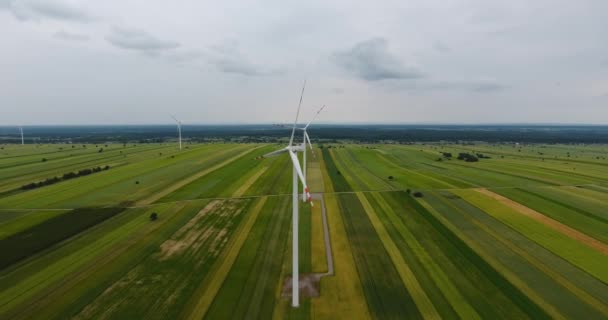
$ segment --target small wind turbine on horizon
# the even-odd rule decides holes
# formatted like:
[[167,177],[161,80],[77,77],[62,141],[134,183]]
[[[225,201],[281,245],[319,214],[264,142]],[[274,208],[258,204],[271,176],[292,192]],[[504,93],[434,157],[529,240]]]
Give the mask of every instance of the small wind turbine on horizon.
[[[292,299],[292,307],[299,307],[299,271],[298,232],[299,228],[298,203],[298,198],[299,194],[298,189],[298,177],[303,185],[305,200],[310,202],[311,207],[313,204],[312,199],[303,173],[301,169],[297,153],[305,150],[305,143],[298,145],[294,145],[294,138],[301,105],[306,82],[304,82],[295,120],[293,126],[291,135],[289,145],[279,150],[267,154],[262,157],[270,157],[277,156],[284,153],[288,153],[291,159],[293,168],[293,181],[292,226]],[[304,137],[307,137],[306,132]]]
[[19,127],[21,138],[21,144],[24,145],[24,137],[23,128],[24,127],[20,126]]
[[182,125],[181,121],[176,118],[175,116],[171,115],[170,116],[176,121],[178,130],[179,148],[179,150],[182,150],[182,142],[181,125]]

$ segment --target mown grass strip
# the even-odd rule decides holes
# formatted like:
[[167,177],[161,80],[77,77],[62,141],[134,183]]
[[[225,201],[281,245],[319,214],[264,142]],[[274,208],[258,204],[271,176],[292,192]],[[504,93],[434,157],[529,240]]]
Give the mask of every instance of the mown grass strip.
[[[482,258],[478,253],[483,252],[479,246],[473,241],[457,230],[457,228],[444,218],[423,199],[419,199],[419,205],[428,213],[423,216],[450,241],[457,246],[462,254],[464,255],[486,274],[517,306],[532,318],[537,319],[566,319],[551,306],[545,304],[542,298],[534,294],[532,290],[512,272],[505,268],[492,258],[486,255]],[[538,307],[542,304],[544,308]],[[526,292],[529,296],[526,295],[522,292]]]
[[605,244],[579,231],[550,218],[545,215],[521,204],[486,189],[474,189],[478,192],[501,203],[501,204],[510,208],[519,214],[524,215],[562,234],[607,256],[608,256],[608,245]]
[[0,270],[5,268],[12,264],[28,257],[74,235],[84,231],[89,228],[125,210],[122,208],[81,208],[52,218],[30,228],[8,237],[4,239],[0,240],[0,251],[2,254],[0,257]]
[[255,146],[257,147],[250,148],[222,162],[204,170],[192,175],[169,186],[156,193],[149,196],[139,201],[138,200],[138,205],[146,205],[154,202],[168,195],[182,187],[218,169],[223,167],[253,151],[263,146]]
[[520,256],[532,265],[549,276],[549,277],[574,294],[581,300],[589,304],[601,312],[608,316],[608,306],[599,300],[593,295],[580,288],[577,284],[555,270],[555,266],[552,265],[548,265],[537,257],[504,238],[504,236],[496,232],[488,226],[476,219],[464,210],[460,210],[459,208],[453,207],[468,218],[471,222],[490,235],[495,239]]
[[216,264],[209,273],[206,279],[201,286],[204,290],[193,310],[188,312],[186,316],[189,319],[199,319],[203,318],[217,294],[234,263],[258,216],[266,202],[267,197],[263,197],[258,200],[256,205],[249,213],[245,223],[236,233],[237,235],[234,239],[231,244],[227,245],[222,258],[218,259],[220,263]]
[[342,216],[345,223],[345,227],[351,246],[367,300],[370,311],[373,317],[385,319],[395,319],[404,317],[413,318],[420,318],[421,314],[412,298],[400,280],[399,274],[388,253],[366,214],[364,209],[355,194],[338,194],[338,199]]
[[[23,264],[17,269],[8,272],[0,277],[0,315],[29,300],[27,308],[32,309],[32,301],[37,301],[34,297],[52,289],[53,285],[64,279],[69,279],[68,275],[75,272],[100,255],[108,254],[112,255],[118,252],[124,252],[125,248],[131,247],[133,239],[150,230],[146,225],[151,226],[146,215],[148,211],[141,209],[131,209],[124,213],[116,216],[101,224],[93,227],[90,231],[58,248]],[[156,207],[155,210],[162,212],[165,207]],[[161,224],[153,224],[151,229]],[[119,247],[112,247],[119,244]]]
[[[30,228],[43,222],[70,211],[71,210],[42,210],[44,211],[35,210],[33,211],[18,213],[16,217],[7,219],[3,222],[1,216],[0,218],[0,240]],[[0,216],[11,215],[10,213],[0,212]]]
[[265,167],[260,168],[255,174],[250,177],[234,192],[232,196],[235,197],[239,197],[243,196],[248,189],[265,173],[268,168],[268,166],[263,166]]
[[290,197],[269,197],[228,274],[216,296],[205,315],[206,319],[225,319],[234,318],[241,319],[247,317],[269,319],[272,315],[276,299],[275,290],[278,283],[287,237],[291,215],[285,213],[289,212]]
[[460,292],[456,285],[452,281],[446,272],[444,272],[437,262],[422,245],[417,238],[404,224],[380,193],[371,193],[370,195],[381,210],[386,214],[391,226],[395,228],[411,248],[413,252],[424,267],[428,270],[428,274],[437,285],[450,305],[461,319],[481,319],[481,316],[476,312],[474,308]]
[[399,250],[384,227],[382,223],[378,218],[374,209],[362,193],[356,192],[357,197],[363,206],[367,215],[391,258],[399,274],[403,283],[412,297],[421,314],[424,319],[441,319],[440,315],[418,281],[400,253]]
[[516,189],[542,199],[546,201],[551,202],[575,212],[583,215],[587,217],[595,220],[600,223],[604,224],[608,224],[608,219],[602,217],[576,207],[567,203],[561,201],[554,198],[551,198],[537,192],[534,192],[528,189],[518,188]]

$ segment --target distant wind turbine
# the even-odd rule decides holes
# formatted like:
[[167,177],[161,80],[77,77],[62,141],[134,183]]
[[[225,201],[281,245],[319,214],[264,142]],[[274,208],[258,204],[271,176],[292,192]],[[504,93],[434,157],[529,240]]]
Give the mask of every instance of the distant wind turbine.
[[24,145],[24,137],[23,128],[21,125],[19,128],[21,136],[21,144]]
[[179,146],[179,150],[182,150],[182,142],[181,125],[182,125],[181,121],[176,118],[175,116],[171,115],[172,118],[176,121],[178,130]]
[[282,149],[267,154],[262,157],[270,157],[277,156],[284,153],[288,153],[291,159],[293,168],[293,181],[292,228],[293,226],[292,235],[292,247],[292,307],[299,307],[299,263],[298,259],[299,255],[298,250],[298,228],[299,223],[298,208],[298,177],[300,180],[304,189],[305,199],[313,205],[311,196],[297,156],[297,152],[302,152],[305,148],[305,144],[297,145],[293,144],[301,104],[306,82],[304,82],[299,103],[295,121],[292,130],[289,145]]

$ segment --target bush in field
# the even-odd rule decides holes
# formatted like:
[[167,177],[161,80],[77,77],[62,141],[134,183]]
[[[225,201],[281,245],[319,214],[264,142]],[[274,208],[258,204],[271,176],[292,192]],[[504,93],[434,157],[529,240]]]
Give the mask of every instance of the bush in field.
[[417,191],[418,192],[414,192],[413,195],[414,197],[418,198],[422,198],[423,196],[423,194],[421,192]]
[[388,180],[393,180],[394,178],[392,175],[390,176],[388,176]]
[[137,186],[140,182],[139,181],[135,181],[135,183]]
[[446,152],[442,152],[443,157],[447,158],[451,158],[452,157],[452,153]]
[[407,189],[406,192],[408,195],[412,192],[411,191],[410,189]]
[[43,159],[40,161],[45,162],[48,160],[46,158],[41,158]]
[[156,221],[158,218],[158,214],[155,212],[154,212],[150,214],[150,218],[149,216],[150,221]]
[[478,158],[474,155],[467,153],[459,153],[458,157],[456,158],[459,160],[463,160],[467,162],[477,162],[478,160]]

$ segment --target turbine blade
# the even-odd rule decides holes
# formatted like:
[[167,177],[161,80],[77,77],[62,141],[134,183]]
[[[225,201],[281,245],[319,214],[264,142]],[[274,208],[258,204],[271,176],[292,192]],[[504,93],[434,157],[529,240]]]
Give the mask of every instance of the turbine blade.
[[262,158],[273,157],[274,157],[289,151],[289,149],[288,148],[284,148],[266,154],[262,156]]
[[305,134],[306,144],[307,142],[314,159],[315,158],[316,160],[316,155],[313,149],[312,144],[310,140],[309,136],[305,130]]
[[299,102],[296,116],[293,127],[292,132],[290,139],[289,146],[291,146],[293,142],[295,132],[298,119],[304,92],[306,84],[306,80],[305,79],[304,84],[301,92],[301,96]]
[[301,169],[299,161],[296,155],[293,151],[289,151],[289,154],[292,160],[293,165],[296,170],[297,173],[303,186],[307,199],[308,202],[313,206],[312,198],[311,196]]
[[317,117],[325,107],[325,105],[323,105],[317,112],[304,128],[305,129],[307,129],[310,125]]

